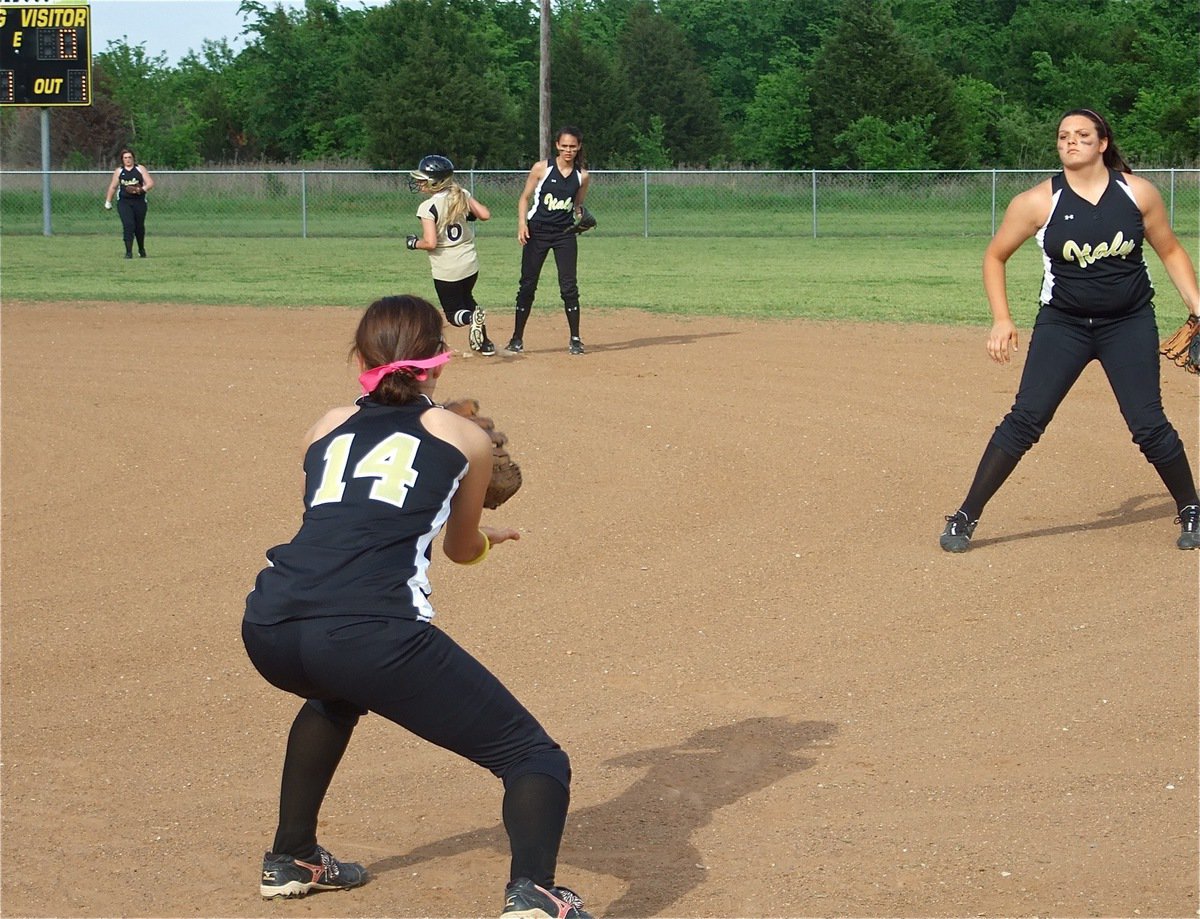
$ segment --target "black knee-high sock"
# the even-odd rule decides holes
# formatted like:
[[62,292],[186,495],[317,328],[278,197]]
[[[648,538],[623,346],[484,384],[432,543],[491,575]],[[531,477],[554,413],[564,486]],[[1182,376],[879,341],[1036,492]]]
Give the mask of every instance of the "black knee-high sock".
[[1001,450],[993,443],[989,442],[982,456],[973,481],[961,509],[971,521],[980,517],[985,506],[1004,483],[1019,462],[1019,458],[1013,457]]
[[1186,455],[1186,451],[1182,451],[1176,459],[1155,468],[1176,503],[1178,511],[1190,505],[1200,505],[1200,500],[1197,495],[1197,490],[1191,467]]
[[564,302],[564,309],[569,328],[569,334],[571,338],[580,338],[580,308],[578,300]]
[[312,858],[315,854],[318,816],[322,802],[350,739],[354,727],[337,724],[306,703],[301,709],[290,731],[282,776],[278,826],[272,849],[274,854],[287,854],[300,859]]
[[502,808],[503,820],[510,841],[511,855],[510,880],[525,877],[546,888],[553,886],[558,855],[569,803],[569,792],[558,780],[545,774],[527,773],[506,784]]
[[513,338],[519,339],[523,339],[525,327],[531,311],[531,307],[518,305],[516,308],[515,314]]

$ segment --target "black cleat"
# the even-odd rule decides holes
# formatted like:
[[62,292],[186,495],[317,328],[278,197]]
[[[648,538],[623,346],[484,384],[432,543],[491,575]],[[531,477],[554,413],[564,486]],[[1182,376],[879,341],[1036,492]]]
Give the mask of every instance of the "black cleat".
[[367,880],[367,872],[361,864],[340,862],[323,848],[318,846],[316,863],[312,864],[284,855],[264,854],[260,892],[263,898],[268,899],[276,897],[293,898],[302,897],[314,890],[344,890],[362,885]]
[[940,545],[943,550],[954,553],[962,553],[969,549],[971,539],[979,519],[972,521],[968,519],[965,513],[960,510],[955,515],[945,517],[947,524],[940,538]]
[[547,889],[535,884],[527,878],[520,878],[509,883],[505,893],[505,906],[500,919],[594,919],[591,915],[583,909],[582,899],[571,890],[557,886]]
[[1200,548],[1200,506],[1194,505],[1189,505],[1180,510],[1179,515],[1174,521],[1181,529],[1177,542],[1177,548],[1187,550]]

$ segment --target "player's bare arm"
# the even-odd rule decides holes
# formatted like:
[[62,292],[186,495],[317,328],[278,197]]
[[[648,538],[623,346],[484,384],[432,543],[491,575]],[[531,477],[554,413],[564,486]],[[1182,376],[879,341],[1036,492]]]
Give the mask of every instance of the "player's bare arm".
[[487,433],[476,424],[453,413],[440,408],[431,410],[423,415],[422,422],[431,433],[457,447],[468,459],[468,470],[451,503],[451,513],[444,530],[443,553],[455,563],[466,563],[478,558],[485,548],[480,532],[484,534],[492,545],[512,539],[519,539],[519,533],[511,528],[480,526],[484,499],[492,473],[492,442]]
[[542,160],[532,166],[527,177],[524,187],[518,201],[518,241],[522,245],[528,242],[529,234],[526,217],[529,209],[531,197],[538,183],[545,175],[548,168],[547,163]]
[[1009,205],[999,228],[985,251],[983,262],[983,282],[993,321],[985,347],[990,358],[998,363],[1007,363],[1019,346],[1019,335],[1012,319],[1007,296],[1006,277],[1006,263],[1021,245],[1034,235],[1049,215],[1051,196],[1050,182],[1046,181],[1016,196]]
[[489,208],[472,196],[468,200],[468,207],[470,212],[477,220],[486,221],[491,218],[491,213]]
[[1171,228],[1160,192],[1152,183],[1138,176],[1130,174],[1125,177],[1133,192],[1143,216],[1144,237],[1159,256],[1171,280],[1183,299],[1191,315],[1200,315],[1200,287],[1197,282],[1194,266],[1190,256]]

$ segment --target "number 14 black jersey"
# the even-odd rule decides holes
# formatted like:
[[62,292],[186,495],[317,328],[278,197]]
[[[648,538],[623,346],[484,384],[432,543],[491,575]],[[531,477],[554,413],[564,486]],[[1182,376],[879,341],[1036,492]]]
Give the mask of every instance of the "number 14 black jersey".
[[268,550],[269,566],[261,571],[247,600],[247,621],[266,625],[291,619],[350,614],[426,620],[433,618],[428,575],[432,543],[450,514],[450,502],[468,468],[467,458],[455,447],[427,432],[419,419],[432,405],[428,401],[406,406],[383,406],[364,398],[354,416],[310,446],[305,454],[305,510],[299,531],[291,541]]

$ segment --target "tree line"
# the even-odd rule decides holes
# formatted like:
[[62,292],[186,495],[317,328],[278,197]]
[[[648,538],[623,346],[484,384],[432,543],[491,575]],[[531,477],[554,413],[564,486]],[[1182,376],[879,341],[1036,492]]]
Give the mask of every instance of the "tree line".
[[[1054,165],[1053,130],[1062,111],[1090,107],[1108,116],[1122,151],[1135,166],[1192,166],[1197,162],[1200,113],[1194,4],[1162,0],[555,0],[551,25],[551,104],[553,125],[572,124],[582,129],[590,168],[754,167],[784,169],[1040,168]],[[306,0],[303,9],[240,0],[244,48],[209,40],[175,66],[122,39],[93,54],[93,105],[54,110],[51,149],[56,168],[111,167],[121,146],[133,146],[142,162],[160,168],[263,163],[339,163],[391,169],[410,168],[427,152],[445,153],[461,168],[524,169],[538,156],[539,0],[397,0],[372,8],[324,0]],[[41,162],[36,109],[0,110],[0,152],[6,164]]]

